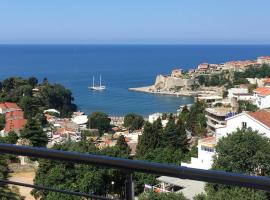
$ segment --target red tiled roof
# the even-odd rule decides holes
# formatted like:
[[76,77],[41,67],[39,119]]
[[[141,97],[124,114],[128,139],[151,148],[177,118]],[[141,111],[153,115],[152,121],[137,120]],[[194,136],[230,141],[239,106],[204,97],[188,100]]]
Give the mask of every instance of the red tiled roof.
[[270,95],[270,88],[266,87],[261,87],[254,90],[254,92],[255,92],[262,96],[266,96]]
[[2,110],[12,109],[17,110],[21,110],[21,108],[15,103],[7,102],[3,102],[5,103],[0,103],[0,108],[4,109]]
[[24,117],[24,113],[20,110],[16,110],[16,111],[7,112],[5,116],[7,118],[5,119],[14,118],[23,118]]
[[65,133],[65,129],[63,128],[57,128],[56,132],[54,133],[56,134],[60,134],[61,135]]
[[259,121],[265,125],[270,128],[270,112],[266,110],[258,110],[260,111],[250,112],[247,114],[249,115],[253,118]]
[[7,102],[0,104],[0,107],[4,110],[6,123],[5,126],[5,132],[9,132],[15,130],[15,131],[23,129],[27,121],[24,118],[24,114],[20,107],[15,103]]
[[264,79],[264,83],[270,83],[270,78],[269,78],[265,80]]
[[7,108],[5,104],[6,103],[0,103],[0,108],[5,109]]
[[5,126],[5,131],[8,132],[12,131],[13,130],[19,130],[23,129],[27,121],[24,119],[17,119],[15,120],[7,120]]
[[230,65],[232,65],[236,67],[245,67],[250,65],[254,65],[256,62],[252,60],[245,60],[241,61],[230,61],[225,63],[225,64]]
[[20,109],[18,105],[16,103],[6,102],[5,103],[6,107],[10,109],[12,108],[15,109]]

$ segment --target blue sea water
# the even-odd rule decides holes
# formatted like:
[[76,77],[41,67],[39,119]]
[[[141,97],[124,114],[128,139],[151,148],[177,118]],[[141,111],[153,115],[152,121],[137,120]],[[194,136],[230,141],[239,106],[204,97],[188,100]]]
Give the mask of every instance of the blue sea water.
[[[111,115],[123,115],[129,112],[135,112],[145,116],[155,112],[175,112],[178,106],[185,104],[192,103],[193,99],[189,97],[174,97],[132,92],[128,91],[128,88],[144,86],[154,84],[156,74],[168,74],[173,69],[181,67],[185,69],[194,68],[200,63],[204,62],[215,63],[220,63],[232,60],[247,59],[254,59],[258,56],[265,55],[270,55],[270,45],[164,45],[0,45],[0,78],[1,80],[11,76],[20,76],[24,77],[35,76],[42,80],[45,76],[52,82],[60,83],[71,89],[75,98],[75,102],[79,107],[79,109],[87,113],[95,111],[103,111]],[[95,76],[97,81],[101,74],[108,90],[101,92],[94,92],[89,90],[88,86],[92,85],[92,76]]]

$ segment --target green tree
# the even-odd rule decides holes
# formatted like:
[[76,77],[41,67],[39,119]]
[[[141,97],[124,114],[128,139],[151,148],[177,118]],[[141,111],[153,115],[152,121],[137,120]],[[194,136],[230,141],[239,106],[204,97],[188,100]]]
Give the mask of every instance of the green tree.
[[41,88],[39,94],[39,96],[42,100],[46,108],[53,108],[60,111],[61,118],[62,117],[70,117],[72,113],[72,112],[76,111],[77,107],[74,103],[73,104],[74,99],[70,90],[59,84],[56,84],[52,85],[48,83],[44,83]]
[[181,161],[184,156],[183,151],[182,153],[181,149],[173,149],[169,147],[165,147],[167,148],[157,148],[153,150],[147,152],[140,160],[150,161],[152,162],[165,163],[176,164],[180,165],[181,163]]
[[206,81],[206,79],[205,75],[201,75],[198,77],[198,81],[200,85],[205,85]]
[[166,147],[170,148],[174,150],[178,149],[184,152],[187,152],[188,150],[188,143],[187,136],[184,123],[183,122],[180,116],[179,118],[178,118],[176,123],[174,117],[170,117],[166,126],[164,129],[162,136],[161,145],[161,147],[166,148]]
[[259,108],[255,105],[250,102],[246,101],[239,100],[238,103],[238,113],[240,113],[244,111],[249,111],[253,112],[258,110]]
[[[229,172],[242,173],[254,175],[265,176],[270,176],[270,165],[269,167],[270,159],[269,155],[270,153],[270,142],[268,138],[249,128],[246,129],[238,130],[230,134],[227,137],[220,139],[216,147],[216,155],[214,158],[213,169],[225,171]],[[252,197],[257,197],[253,199],[267,199],[265,193],[257,191],[250,189],[245,189],[236,187],[213,184],[208,184],[206,188],[207,195],[205,199],[226,199],[234,195],[240,198],[232,198],[235,199],[252,199]]]
[[88,127],[94,129],[98,129],[101,135],[102,134],[105,132],[109,131],[111,127],[110,122],[111,120],[106,113],[100,112],[93,112],[92,114],[88,116]]
[[0,141],[1,143],[16,144],[19,137],[18,136],[16,132],[12,131],[8,133],[7,136],[1,137],[0,135]]
[[244,188],[225,188],[221,190],[219,190],[210,194],[200,194],[195,197],[194,200],[266,200],[268,199],[266,194],[265,193],[260,191],[254,192],[255,191],[250,189]]
[[20,99],[19,104],[19,106],[24,110],[24,114],[27,119],[36,118],[37,115],[44,112],[42,111],[45,110],[45,106],[43,100],[41,98],[37,97],[34,97],[24,96]]
[[[241,173],[253,174],[265,176],[270,174],[270,167],[268,164],[270,161],[269,155],[270,151],[270,146],[269,139],[264,136],[260,135],[257,131],[248,128],[246,129],[239,129],[226,137],[220,140],[217,145],[216,148],[217,155],[214,160],[213,169],[223,170],[225,171]],[[230,165],[227,164],[230,163]]]
[[130,154],[131,150],[128,145],[126,141],[125,142],[125,138],[122,134],[117,140],[116,147],[118,147],[120,151],[128,155]]
[[182,110],[180,114],[181,119],[182,119],[184,124],[186,124],[187,118],[189,114],[190,111],[189,110],[187,106],[185,105]]
[[249,93],[253,93],[253,89],[254,91],[258,86],[258,84],[250,84],[248,87],[248,91]]
[[37,86],[38,82],[38,79],[35,77],[30,77],[28,80],[28,84],[32,86],[33,88]]
[[[17,190],[14,190],[14,188],[12,188],[6,185],[1,185],[0,190],[0,199],[3,200],[23,200],[23,198],[19,195]],[[8,159],[10,155],[2,155],[4,154],[0,155],[0,180],[7,180],[8,178],[9,172],[8,165],[9,159]],[[5,139],[4,141],[2,137],[1,138],[0,143],[10,143]]]
[[3,130],[5,127],[5,123],[6,123],[5,119],[5,115],[4,114],[0,114],[0,130]]
[[220,84],[220,79],[218,75],[211,75],[210,84],[210,86],[219,86]]
[[142,116],[140,115],[138,115],[134,113],[131,113],[127,114],[124,118],[124,127],[125,127],[133,131],[134,130],[141,129],[144,123],[144,120]]
[[[184,157],[184,155],[180,149],[175,150],[171,148],[167,147],[169,148],[157,148],[149,151],[144,154],[146,155],[141,156],[140,159],[141,160],[153,162],[162,163],[169,164],[167,163],[180,165],[181,161]],[[135,190],[137,194],[139,194],[143,191],[145,183],[146,184],[150,185],[154,185],[158,184],[157,179],[156,181],[157,176],[152,174],[139,173],[135,173]]]
[[43,129],[38,121],[34,119],[29,119],[27,122],[27,123],[24,128],[21,132],[21,138],[29,139],[31,143],[33,146],[44,147],[46,146],[48,142],[48,138],[46,133],[43,130]]
[[270,77],[270,66],[266,64],[264,64],[260,67],[258,67],[252,66],[248,68],[243,72],[234,72],[234,75],[233,80],[234,84],[237,84],[248,83],[247,79],[245,78],[265,78]]
[[173,149],[177,148],[175,146],[177,145],[175,145],[177,141],[176,137],[177,133],[176,127],[175,120],[172,116],[170,116],[168,122],[165,127],[162,135],[162,138],[161,143],[162,141],[161,147],[169,147]]
[[[139,138],[139,140],[136,152],[136,159],[155,162],[164,163],[169,163],[180,164],[182,159],[186,156],[184,155],[188,150],[186,144],[186,135],[183,123],[179,120],[175,125],[174,118],[170,115],[168,124],[164,130],[163,129],[160,118],[152,124],[148,122],[145,123],[144,130],[143,134]],[[135,173],[136,187],[136,193],[141,193],[143,190],[144,184],[149,184],[153,185],[157,184],[156,177],[155,175],[139,173]]]
[[[118,170],[107,169],[89,165],[77,164],[62,162],[40,159],[39,162],[39,167],[36,173],[34,181],[35,184],[50,187],[62,189],[66,189],[72,191],[78,191],[91,194],[100,195],[111,194],[123,198],[123,194],[125,182],[125,175]],[[68,151],[74,151],[84,153],[89,153],[110,156],[115,157],[119,157],[128,158],[128,153],[126,148],[124,148],[125,144],[121,143],[113,147],[109,147],[102,150],[98,150],[92,142],[85,141],[79,142],[72,142],[71,141],[64,143],[55,145],[53,149]],[[81,198],[39,190],[34,189],[32,193],[36,199],[51,200],[57,197],[57,199],[62,200],[68,199],[73,200],[81,199]],[[112,186],[112,180],[115,183]]]
[[161,139],[161,131],[162,127],[160,119],[154,124],[152,124],[148,122],[145,123],[143,133],[139,138],[137,147],[136,152],[136,157],[139,158],[146,154],[145,153],[154,149],[158,147],[160,143]]
[[186,130],[184,122],[181,117],[179,117],[176,123],[176,136],[175,147],[176,149],[180,148],[183,153],[188,152],[188,148],[189,146],[187,136]]
[[206,130],[206,122],[207,120],[205,116],[205,106],[203,102],[198,101],[193,105],[191,106],[189,114],[186,121],[186,128],[194,134],[192,135],[198,135],[200,136],[205,134]]
[[[59,84],[51,84],[47,81],[39,85],[39,91],[33,94],[33,88],[38,84],[36,77],[31,77],[28,79],[24,79],[20,77],[11,77],[4,80],[2,85],[2,89],[0,95],[0,102],[8,101],[17,103],[21,106],[24,111],[27,118],[37,118],[36,114],[41,113],[46,109],[53,108],[59,110],[61,114],[61,117],[67,117],[71,116],[72,112],[76,111],[77,108],[75,104],[73,103],[74,99],[70,90],[67,89],[63,86]],[[38,118],[42,120],[44,118]]]

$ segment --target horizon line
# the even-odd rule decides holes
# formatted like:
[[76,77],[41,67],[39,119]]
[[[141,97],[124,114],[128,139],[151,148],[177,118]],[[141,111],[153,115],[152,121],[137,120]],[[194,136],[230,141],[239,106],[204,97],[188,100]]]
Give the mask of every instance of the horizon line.
[[133,46],[140,45],[171,45],[169,46],[178,45],[214,45],[212,46],[219,45],[244,45],[255,45],[266,46],[270,45],[270,43],[0,43],[0,45],[98,45],[96,46],[101,45],[99,46],[106,45],[120,45],[135,45]]

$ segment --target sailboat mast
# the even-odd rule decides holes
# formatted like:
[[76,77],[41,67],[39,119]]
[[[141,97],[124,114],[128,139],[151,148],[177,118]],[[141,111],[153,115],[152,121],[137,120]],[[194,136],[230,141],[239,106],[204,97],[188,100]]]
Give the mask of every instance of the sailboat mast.
[[101,85],[101,74],[100,76],[100,87]]
[[94,75],[93,77],[93,88],[94,86]]

